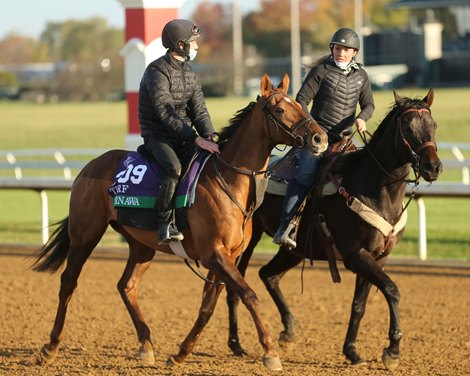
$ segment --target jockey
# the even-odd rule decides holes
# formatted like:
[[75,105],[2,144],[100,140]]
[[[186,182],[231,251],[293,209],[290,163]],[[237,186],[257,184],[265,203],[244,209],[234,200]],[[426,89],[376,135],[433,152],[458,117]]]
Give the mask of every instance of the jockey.
[[[347,28],[340,28],[331,36],[330,47],[331,54],[323,57],[314,62],[306,77],[296,98],[306,112],[310,112],[312,116],[328,134],[329,146],[339,141],[344,133],[350,133],[353,123],[359,132],[366,132],[366,123],[372,116],[375,107],[370,83],[366,71],[354,59],[360,48],[360,38],[354,30]],[[296,241],[290,236],[295,227],[291,222],[299,209],[313,183],[316,171],[321,159],[313,156],[305,149],[298,149],[296,153],[298,158],[298,167],[288,186],[281,218],[280,225],[273,238],[273,242],[291,248],[296,248]],[[360,111],[356,116],[356,107],[359,102]],[[313,102],[311,110],[307,109],[310,102]]]
[[181,19],[174,19],[166,24],[162,31],[162,42],[167,51],[165,55],[150,63],[146,69],[140,82],[138,112],[140,127],[145,147],[161,167],[161,182],[159,191],[156,201],[158,232],[160,243],[183,240],[183,234],[177,230],[171,217],[174,193],[182,170],[181,160],[193,149],[195,145],[212,153],[219,153],[219,146],[213,141],[214,129],[205,102],[201,86],[197,76],[189,62],[195,58],[198,48],[197,40],[201,34],[200,29],[189,20]]

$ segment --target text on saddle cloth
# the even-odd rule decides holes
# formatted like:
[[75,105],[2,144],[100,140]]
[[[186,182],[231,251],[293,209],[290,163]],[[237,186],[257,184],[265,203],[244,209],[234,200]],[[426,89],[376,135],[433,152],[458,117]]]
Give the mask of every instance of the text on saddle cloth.
[[[160,168],[157,162],[147,159],[138,152],[130,152],[124,156],[117,169],[114,181],[108,190],[109,194],[113,197],[113,206],[117,208],[154,208],[157,195],[160,183]],[[195,193],[195,188],[200,174],[207,160],[211,154],[202,151],[194,160],[186,173],[179,183],[175,193],[175,208],[189,207],[194,203]]]

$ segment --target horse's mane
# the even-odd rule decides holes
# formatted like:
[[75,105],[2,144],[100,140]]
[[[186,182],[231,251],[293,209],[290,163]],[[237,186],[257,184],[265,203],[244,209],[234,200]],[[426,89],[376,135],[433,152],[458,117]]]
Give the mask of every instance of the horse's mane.
[[[391,104],[387,113],[373,134],[368,143],[370,148],[374,148],[382,137],[390,123],[392,122],[395,116],[410,108],[414,108],[419,109],[423,108],[430,109],[426,102],[424,102],[422,98],[414,98],[404,97],[397,102]],[[367,150],[364,148],[355,152],[346,154],[340,164],[339,168],[341,173],[355,168],[368,154]]]
[[221,150],[238,129],[243,122],[247,117],[253,108],[256,104],[256,102],[250,102],[244,109],[238,110],[234,116],[229,120],[229,125],[223,128],[220,133],[218,143]]

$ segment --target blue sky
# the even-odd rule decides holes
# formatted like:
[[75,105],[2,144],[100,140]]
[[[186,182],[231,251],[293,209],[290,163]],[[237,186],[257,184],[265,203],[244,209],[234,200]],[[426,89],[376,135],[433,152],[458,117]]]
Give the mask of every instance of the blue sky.
[[[0,39],[4,37],[7,33],[13,32],[28,36],[37,37],[45,28],[47,22],[62,22],[71,19],[83,19],[95,16],[99,16],[107,19],[110,25],[124,28],[124,10],[118,0],[80,0],[76,1],[60,0],[0,0]],[[190,17],[197,4],[204,0],[186,0],[181,10],[180,17]],[[259,0],[238,0],[242,12],[247,12],[258,8]],[[218,3],[231,4],[232,0],[209,0],[214,3]]]

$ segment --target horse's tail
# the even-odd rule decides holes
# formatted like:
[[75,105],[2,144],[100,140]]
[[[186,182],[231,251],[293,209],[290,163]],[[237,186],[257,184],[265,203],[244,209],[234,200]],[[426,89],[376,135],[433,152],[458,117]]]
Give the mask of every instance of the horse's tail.
[[39,272],[45,272],[56,273],[65,261],[69,252],[70,240],[68,233],[69,216],[53,225],[58,225],[58,226],[50,237],[46,244],[38,250],[35,261],[32,266],[32,269]]

